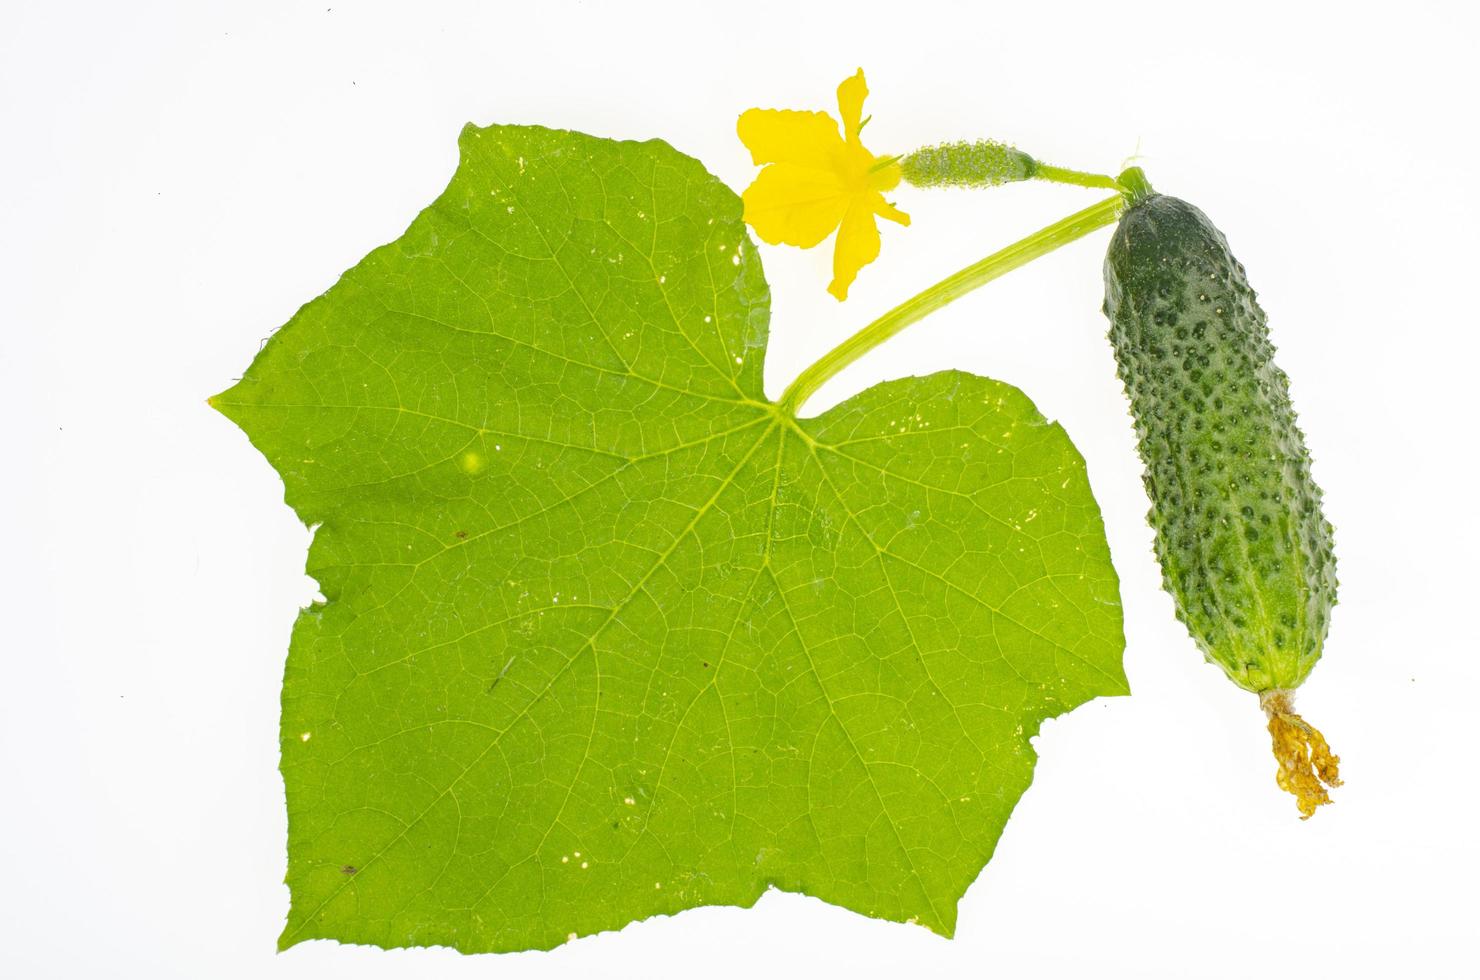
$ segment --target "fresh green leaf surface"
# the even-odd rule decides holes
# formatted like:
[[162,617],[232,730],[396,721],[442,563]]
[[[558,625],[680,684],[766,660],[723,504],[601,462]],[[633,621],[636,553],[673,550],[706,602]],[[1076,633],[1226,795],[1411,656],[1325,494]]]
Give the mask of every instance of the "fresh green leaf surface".
[[304,611],[294,629],[283,691],[282,765],[288,793],[290,914],[281,945],[322,937],[387,946],[446,944],[468,952],[536,948],[703,904],[751,905],[770,885],[950,934],[958,899],[982,867],[1032,773],[1038,723],[1098,695],[1125,693],[1118,586],[1080,455],[1016,388],[956,371],[882,384],[811,420],[789,418],[761,390],[770,297],[734,193],[663,142],[622,143],[531,127],[467,128],[454,181],[397,241],[373,252],[271,339],[238,385],[214,399],[283,475],[288,503],[316,530],[308,565],[327,601]]

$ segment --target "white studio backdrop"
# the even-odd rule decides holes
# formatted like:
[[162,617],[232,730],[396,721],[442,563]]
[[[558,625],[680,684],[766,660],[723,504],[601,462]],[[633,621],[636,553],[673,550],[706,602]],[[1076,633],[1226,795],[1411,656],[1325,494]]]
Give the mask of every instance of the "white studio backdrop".
[[[0,839],[0,976],[21,977],[967,977],[1474,977],[1477,688],[1474,374],[1477,361],[1475,125],[1480,22],[1471,4],[552,3],[9,3],[0,10],[0,382],[5,526]],[[204,399],[238,376],[266,336],[374,246],[393,239],[450,178],[462,123],[536,123],[622,138],[663,137],[739,190],[753,174],[733,121],[748,106],[831,109],[835,84],[860,65],[869,73],[870,146],[882,153],[955,138],[1000,137],[1058,165],[1112,171],[1135,153],[1159,189],[1193,200],[1224,230],[1262,297],[1336,530],[1342,594],[1325,656],[1300,698],[1342,757],[1347,783],[1309,824],[1278,789],[1258,705],[1201,660],[1160,588],[1130,422],[1099,314],[1105,230],[936,313],[837,377],[808,408],[816,412],[882,379],[956,366],[1015,383],[1065,427],[1086,458],[1122,581],[1133,697],[1094,702],[1043,727],[1037,773],[988,866],[964,899],[955,941],[776,892],[750,911],[708,907],[540,953],[468,958],[444,949],[387,952],[316,942],[274,953],[286,909],[284,800],[277,765],[277,700],[291,621],[316,588],[302,572],[309,534],[285,507],[277,474]],[[1094,199],[1094,192],[1037,184],[973,193],[898,191],[912,228],[884,227],[883,253],[841,306],[825,293],[830,250],[761,249],[774,300],[767,388],[774,396],[805,365],[874,316],[944,275]]]

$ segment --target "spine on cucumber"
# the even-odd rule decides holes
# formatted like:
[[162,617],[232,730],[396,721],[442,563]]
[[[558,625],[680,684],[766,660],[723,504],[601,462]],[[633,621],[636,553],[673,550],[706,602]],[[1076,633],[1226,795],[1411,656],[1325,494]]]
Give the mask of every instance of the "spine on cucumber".
[[1143,461],[1157,556],[1178,614],[1204,653],[1238,685],[1261,696],[1281,766],[1279,783],[1298,796],[1303,816],[1328,799],[1320,783],[1337,784],[1336,761],[1316,731],[1293,713],[1291,694],[1320,658],[1337,589],[1331,526],[1322,515],[1320,491],[1311,477],[1309,456],[1289,398],[1287,377],[1274,362],[1266,318],[1225,238],[1200,210],[1181,200],[1148,191],[1127,208],[1112,239],[1105,264],[1105,307],[1119,373],[1129,397]]

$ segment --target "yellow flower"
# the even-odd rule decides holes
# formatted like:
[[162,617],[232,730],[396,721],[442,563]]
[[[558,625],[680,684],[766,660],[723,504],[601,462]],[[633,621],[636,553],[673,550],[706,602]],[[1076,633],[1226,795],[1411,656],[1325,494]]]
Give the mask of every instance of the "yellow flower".
[[736,131],[758,165],[766,165],[743,195],[744,219],[766,243],[814,247],[835,230],[834,277],[827,290],[842,301],[859,270],[879,256],[880,242],[876,215],[908,226],[910,218],[884,200],[883,193],[896,187],[901,179],[901,167],[890,158],[875,157],[860,142],[862,108],[867,92],[863,70],[841,82],[837,94],[843,130],[827,112],[750,109],[740,116]]

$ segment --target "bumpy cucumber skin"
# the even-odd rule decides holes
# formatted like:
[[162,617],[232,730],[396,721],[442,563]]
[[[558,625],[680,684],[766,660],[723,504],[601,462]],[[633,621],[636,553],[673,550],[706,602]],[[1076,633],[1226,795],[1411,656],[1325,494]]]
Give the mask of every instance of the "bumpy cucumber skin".
[[1119,374],[1129,397],[1143,461],[1156,551],[1178,614],[1210,661],[1219,664],[1234,682],[1251,691],[1298,687],[1320,656],[1338,588],[1330,527],[1321,510],[1321,492],[1311,478],[1309,456],[1290,401],[1287,376],[1275,365],[1265,315],[1222,234],[1198,208],[1176,198],[1151,194],[1128,207],[1113,237],[1105,261],[1106,313]]
[[904,181],[916,187],[984,187],[1033,178],[1038,170],[1038,163],[1027,154],[1008,145],[990,139],[973,142],[960,141],[921,148],[901,158],[899,164]]

